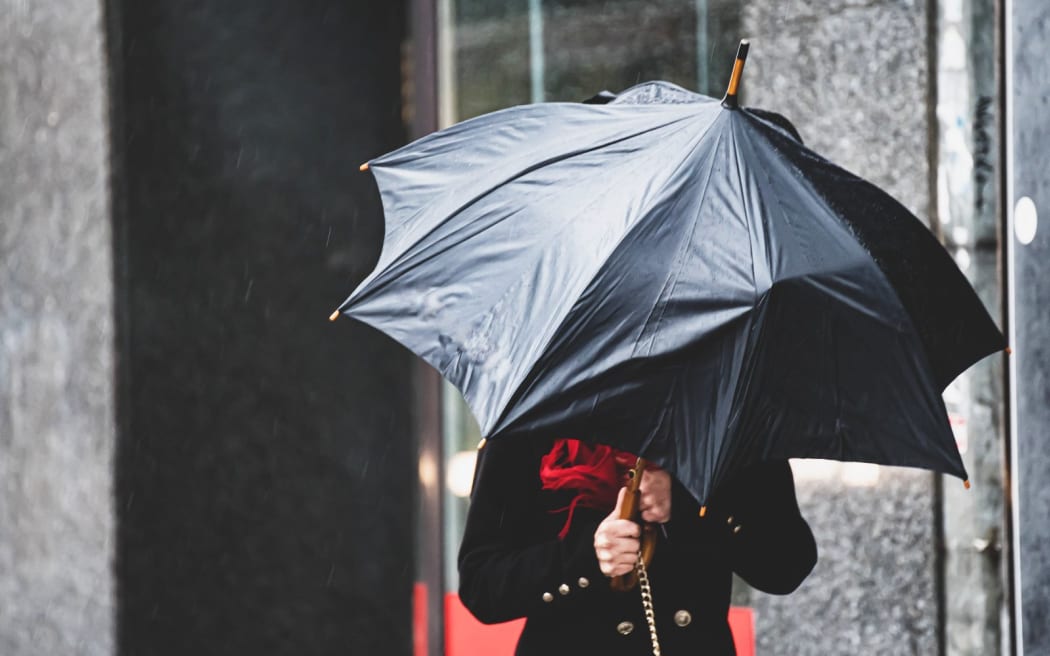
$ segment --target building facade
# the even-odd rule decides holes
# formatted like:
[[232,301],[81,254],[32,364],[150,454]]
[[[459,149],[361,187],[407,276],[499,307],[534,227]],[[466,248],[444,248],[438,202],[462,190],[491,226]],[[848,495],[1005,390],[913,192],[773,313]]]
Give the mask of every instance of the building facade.
[[738,38],[753,40],[742,100],[789,116],[811,148],[886,189],[924,220],[944,243],[1010,337],[1012,356],[988,358],[947,388],[945,398],[974,489],[924,472],[823,462],[794,462],[801,507],[815,530],[822,559],[802,589],[779,599],[737,585],[733,595],[747,644],[759,654],[1050,654],[1050,476],[1049,231],[1038,224],[1048,209],[1050,6],[1043,0],[830,0],[825,3],[711,0],[410,0],[387,3],[341,3],[322,0],[52,0],[32,3],[0,0],[0,492],[0,654],[377,654],[487,654],[476,639],[513,640],[514,625],[483,635],[456,603],[455,558],[479,433],[457,392],[387,337],[354,322],[324,320],[377,260],[382,219],[374,184],[356,165],[435,129],[494,109],[527,102],[569,101],[659,78],[717,97],[723,93]]

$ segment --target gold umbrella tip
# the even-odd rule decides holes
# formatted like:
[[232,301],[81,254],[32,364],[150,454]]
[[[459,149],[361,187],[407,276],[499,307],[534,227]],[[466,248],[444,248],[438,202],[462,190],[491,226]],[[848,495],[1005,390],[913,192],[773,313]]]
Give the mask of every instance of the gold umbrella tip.
[[701,506],[699,510],[699,517],[704,517],[706,514],[707,509],[705,504],[705,506]]
[[329,317],[329,321],[334,321],[339,318],[340,314],[340,310],[335,310]]
[[359,167],[359,171],[364,172],[369,170],[369,163],[368,162],[361,164]]
[[741,39],[738,48],[727,91],[722,103],[723,106],[729,109],[735,109],[739,106],[737,96],[739,84],[742,76],[742,71],[749,51],[750,43],[749,39]]
[[969,480],[967,479],[965,480],[964,481],[964,488],[968,490],[971,488],[971,484]]
[[1006,346],[1005,349],[1005,353],[1008,355],[1012,355],[1013,351],[1011,347],[1010,346]]

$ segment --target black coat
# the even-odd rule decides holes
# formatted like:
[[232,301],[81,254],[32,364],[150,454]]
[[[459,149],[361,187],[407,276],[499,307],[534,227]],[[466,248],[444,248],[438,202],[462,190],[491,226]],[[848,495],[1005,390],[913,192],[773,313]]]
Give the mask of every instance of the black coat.
[[[471,503],[459,557],[461,601],[482,623],[528,618],[515,654],[551,656],[592,653],[641,655],[653,652],[638,588],[625,593],[611,591],[606,577],[600,572],[593,546],[594,530],[609,512],[578,508],[566,538],[557,538],[566,516],[550,512],[567,504],[566,494],[542,490],[539,474],[541,457],[551,449],[552,442],[525,439],[493,440],[479,454]],[[672,489],[672,520],[660,530],[655,555],[649,570],[658,632],[664,656],[735,654],[727,619],[733,571],[759,590],[786,595],[801,583],[816,563],[816,547],[810,529],[798,510],[790,467],[784,461],[754,466],[718,490],[701,519],[698,504],[676,481]]]

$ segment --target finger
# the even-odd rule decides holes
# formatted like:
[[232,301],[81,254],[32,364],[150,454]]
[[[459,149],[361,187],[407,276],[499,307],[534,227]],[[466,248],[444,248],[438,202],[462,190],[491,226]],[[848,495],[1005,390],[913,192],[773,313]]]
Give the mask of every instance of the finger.
[[671,505],[668,499],[664,498],[651,497],[640,505],[640,512],[644,519],[645,513],[665,513],[669,511]]
[[616,574],[623,574],[632,570],[637,566],[638,560],[636,555],[630,558],[614,558],[610,560],[606,560],[605,569]]
[[603,542],[602,547],[620,551],[631,546],[631,545],[639,543],[640,535],[609,535]]
[[621,513],[621,508],[625,498],[627,490],[626,487],[622,487],[618,494],[616,505],[609,517],[619,518]]
[[653,471],[647,470],[643,475],[639,488],[643,495],[649,493],[656,493],[662,495],[666,495],[671,486],[670,474],[662,470],[657,470]]
[[613,569],[620,568],[625,569],[628,571],[632,570],[637,565],[638,559],[637,554],[627,554],[607,561],[607,566]]
[[594,534],[594,547],[601,548],[610,546],[613,541],[622,538],[638,537],[640,534],[640,530],[637,524],[633,521],[608,518],[599,525]]
[[613,542],[611,545],[602,550],[608,553],[611,559],[615,559],[625,555],[636,554],[638,553],[640,546],[639,540],[631,538],[623,538]]
[[629,573],[634,570],[634,565],[616,565],[618,566],[611,567],[607,576],[613,577],[617,576],[621,576]]
[[615,558],[599,560],[599,569],[605,574],[609,576],[621,575],[634,569],[637,563],[637,554],[631,554]]
[[641,516],[644,521],[651,523],[666,523],[670,518],[670,513],[668,508],[656,508],[641,512]]
[[628,565],[624,564],[614,565],[602,565],[599,570],[606,576],[610,577],[621,576],[634,570],[635,565]]
[[640,528],[636,522],[629,520],[614,519],[603,522],[605,526],[604,535],[612,539],[624,537],[638,537],[640,534]]

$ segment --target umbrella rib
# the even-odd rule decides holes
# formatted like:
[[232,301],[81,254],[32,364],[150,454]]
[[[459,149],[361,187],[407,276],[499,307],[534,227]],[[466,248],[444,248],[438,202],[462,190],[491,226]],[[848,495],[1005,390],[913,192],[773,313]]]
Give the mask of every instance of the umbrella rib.
[[[715,471],[719,471],[726,456],[726,445],[730,444],[729,434],[736,429],[742,410],[737,405],[737,400],[744,392],[743,388],[749,378],[742,373],[753,368],[748,364],[753,356],[750,347],[750,339],[745,342],[744,351],[741,356],[742,360],[741,367],[735,369],[737,378],[732,387],[733,392],[729,404],[729,416],[725,424],[727,433],[717,449],[717,453],[708,452],[709,462],[715,462]],[[752,305],[753,309],[758,306],[759,298],[756,268],[755,245],[751,228],[753,224],[751,210],[744,187],[744,176],[741,165],[740,150],[746,139],[738,139],[736,123],[732,130],[733,140],[736,145],[736,169],[741,205],[745,214],[744,221],[748,227],[747,231],[752,273],[752,285],[755,295]],[[765,221],[760,221],[766,245],[769,246],[769,232]],[[765,263],[770,272],[770,279],[773,280],[770,262]],[[711,448],[715,448],[715,441],[710,439],[709,444]],[[761,326],[757,327],[761,334]]]
[[[403,264],[406,255],[444,224],[461,213],[507,184],[524,176],[538,169],[582,155],[600,150],[662,129],[689,118],[690,114],[684,115],[652,127],[588,147],[582,148],[536,162],[517,172],[493,183],[488,187],[444,217],[442,221],[437,223],[402,248],[402,252],[395,256],[381,273],[374,278],[369,285],[369,289],[361,288],[361,294],[353,300],[361,301],[382,288],[397,276],[391,275],[396,271],[400,273],[399,265]],[[425,204],[410,218],[400,223],[401,227],[406,225],[428,209]]]
[[[438,249],[423,255],[425,248],[409,257],[407,253],[396,263],[392,263],[385,273],[395,276],[400,275],[432,258],[436,257],[468,240],[476,237],[486,231],[495,227],[522,211],[525,207],[519,207],[489,224],[463,238],[444,245],[438,246],[444,238],[437,241],[428,247]],[[576,217],[602,200],[601,195],[596,194],[588,205],[581,207],[579,212],[571,216]],[[527,171],[515,177],[509,178],[507,182],[502,183],[488,193],[492,193],[517,179],[531,172]],[[531,204],[557,196],[560,191],[553,190]],[[615,185],[615,178],[606,176],[609,188]],[[548,240],[549,243],[563,233],[559,231],[552,234]],[[667,135],[670,137],[687,128],[681,128]],[[601,147],[614,146],[616,142],[611,142]],[[660,129],[666,128],[675,122],[664,124]],[[563,229],[567,229],[571,221],[566,221]],[[466,204],[460,211],[466,209],[471,204]],[[427,235],[423,235],[419,242],[425,240]],[[645,133],[639,133],[633,136],[640,136]],[[478,197],[474,202],[478,201],[483,197]],[[441,227],[436,225],[435,230]],[[432,229],[429,234],[434,234]]]
[[[654,324],[650,334],[649,344],[646,356],[650,355],[655,346],[656,336],[667,308],[667,303],[664,292],[670,282],[670,292],[666,295],[672,298],[686,260],[684,253],[693,239],[699,220],[699,216],[703,206],[703,199],[707,193],[714,170],[714,161],[723,141],[723,135],[719,134],[717,143],[711,154],[707,175],[705,179],[703,189],[698,196],[697,207],[690,230],[689,236],[684,240],[678,254],[677,266],[672,273],[670,272],[652,309],[643,325],[635,344],[635,349],[639,346],[649,327],[650,323]],[[661,309],[654,323],[653,318],[657,311],[657,307]],[[661,304],[660,299],[664,299]]]
[[[533,375],[542,358],[539,358],[529,369],[516,385],[513,392],[508,396],[508,401],[503,410],[493,423],[492,428],[500,425],[505,421],[516,401],[523,393],[523,388]],[[616,245],[609,249],[608,255],[597,269],[592,279],[604,268],[613,254],[617,252],[623,243],[643,221],[653,207],[651,203],[645,210],[639,213],[639,220],[621,236]],[[711,130],[716,121],[712,121],[685,150],[683,155],[667,178],[672,178],[686,163],[698,144]],[[574,304],[560,321],[558,325],[539,352],[545,354],[571,314],[576,304]]]

